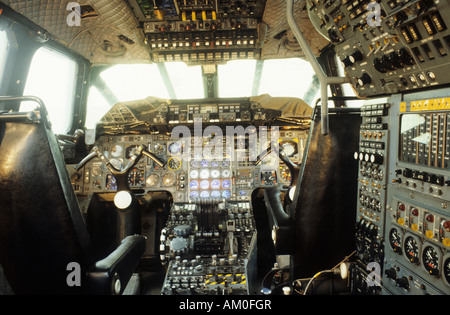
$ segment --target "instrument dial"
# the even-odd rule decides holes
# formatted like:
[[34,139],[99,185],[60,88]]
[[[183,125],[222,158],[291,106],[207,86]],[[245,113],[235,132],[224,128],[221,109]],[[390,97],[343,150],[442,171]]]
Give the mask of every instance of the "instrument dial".
[[191,178],[195,179],[198,178],[199,174],[198,170],[191,170],[189,174]]
[[177,142],[173,142],[175,143],[171,143],[168,147],[169,152],[172,154],[176,154],[180,153],[181,149],[181,145]]
[[261,172],[261,183],[264,185],[271,185],[276,184],[277,180],[277,176],[276,171],[263,171],[265,172]]
[[181,160],[177,157],[171,157],[168,161],[167,165],[170,170],[175,171],[179,169],[180,169],[181,165]]
[[208,167],[209,165],[209,161],[205,159],[204,159],[200,162],[200,166],[203,167]]
[[229,199],[231,196],[231,192],[228,190],[226,190],[222,192],[222,197],[225,199]]
[[210,173],[208,169],[202,169],[200,172],[200,178],[205,179],[209,178]]
[[112,174],[108,174],[106,177],[106,181],[105,186],[107,190],[112,190],[110,191],[117,190],[117,184],[116,179]]
[[176,180],[174,175],[170,173],[169,174],[165,174],[162,179],[162,182],[164,186],[172,186],[174,185]]
[[200,183],[200,188],[203,190],[208,189],[210,185],[210,182],[207,180],[202,180]]
[[111,149],[111,156],[117,158],[122,157],[123,149],[123,147],[119,145],[114,145]]
[[220,191],[215,190],[211,192],[211,197],[214,198],[220,198],[221,194]]
[[399,232],[396,228],[392,228],[389,233],[389,242],[391,247],[393,251],[397,253],[402,254],[402,237],[401,232]]
[[424,250],[422,255],[423,265],[430,275],[438,276],[439,274],[439,269],[440,253],[437,249],[432,246],[426,246]]
[[146,181],[147,185],[152,187],[157,185],[159,183],[160,179],[159,175],[154,173],[149,176],[148,177]]
[[212,178],[219,178],[221,173],[220,172],[219,170],[215,169],[211,170],[211,174],[210,172]]
[[226,179],[222,181],[222,188],[225,189],[229,189],[231,186],[231,181]]
[[191,190],[197,190],[199,187],[199,182],[196,180],[192,180],[189,185]]
[[450,257],[449,257],[444,261],[443,268],[443,274],[446,281],[449,286],[450,284]]
[[139,187],[143,186],[145,178],[144,170],[136,168],[134,168],[129,172],[128,177],[128,182],[131,188],[132,187]]
[[231,171],[227,169],[224,169],[222,172],[222,176],[223,178],[227,178],[231,176]]
[[412,236],[408,236],[405,240],[404,248],[406,257],[408,258],[410,262],[417,264],[419,261],[419,253],[420,251],[418,241],[413,237]]
[[220,181],[216,179],[214,180],[212,180],[211,183],[211,188],[214,189],[220,189]]

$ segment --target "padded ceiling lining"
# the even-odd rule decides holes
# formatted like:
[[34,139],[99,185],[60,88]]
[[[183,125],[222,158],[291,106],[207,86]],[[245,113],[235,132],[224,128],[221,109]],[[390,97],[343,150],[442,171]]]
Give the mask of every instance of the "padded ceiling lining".
[[[71,13],[66,8],[70,0],[42,0],[38,1],[24,0],[4,0],[3,2],[19,13],[23,15],[46,30],[59,41],[85,57],[95,64],[138,63],[150,63],[149,51],[144,42],[144,37],[136,18],[125,0],[87,0],[77,3],[91,5],[97,12],[99,16],[83,18],[80,26],[67,26],[67,16]],[[267,0],[263,21],[268,27],[264,46],[262,50],[262,59],[294,57],[304,57],[304,56],[293,35],[286,19],[286,0]],[[313,44],[312,48],[315,54],[329,42],[314,29],[308,18],[304,1],[296,1],[294,12],[307,40]],[[118,35],[123,35],[132,40],[134,45],[119,39]],[[273,38],[282,32],[284,35],[280,38]]]

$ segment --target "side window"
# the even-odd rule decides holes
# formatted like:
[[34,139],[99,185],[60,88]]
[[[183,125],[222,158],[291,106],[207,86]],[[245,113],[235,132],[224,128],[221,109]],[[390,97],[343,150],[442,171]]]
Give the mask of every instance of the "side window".
[[0,81],[1,81],[3,77],[3,73],[7,55],[8,41],[8,39],[5,31],[0,30]]
[[[73,103],[75,92],[77,69],[77,65],[75,61],[58,52],[43,47],[37,50],[32,60],[23,95],[28,95],[40,97],[46,106],[52,126],[53,132],[57,134],[67,133],[71,126],[73,111]],[[23,102],[21,105],[21,110],[30,110],[36,106],[30,102]]]

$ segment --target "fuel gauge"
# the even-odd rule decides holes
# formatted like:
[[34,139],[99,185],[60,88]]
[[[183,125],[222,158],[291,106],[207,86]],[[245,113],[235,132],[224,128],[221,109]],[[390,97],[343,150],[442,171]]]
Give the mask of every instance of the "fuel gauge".
[[402,254],[402,236],[400,230],[399,232],[397,228],[392,228],[389,233],[389,242],[391,247],[393,251],[399,254]]
[[423,264],[423,265],[427,272],[431,275],[437,276],[439,275],[440,257],[440,251],[436,248],[433,246],[429,245],[424,248],[422,256]]
[[420,252],[419,243],[416,238],[412,236],[407,236],[409,237],[406,237],[404,246],[405,254],[408,260],[414,264],[418,264],[419,262],[419,254]]

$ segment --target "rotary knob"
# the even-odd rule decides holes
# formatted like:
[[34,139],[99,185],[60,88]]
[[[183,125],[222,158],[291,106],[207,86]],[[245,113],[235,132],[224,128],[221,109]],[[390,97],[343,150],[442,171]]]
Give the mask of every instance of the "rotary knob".
[[364,73],[357,81],[358,85],[360,86],[364,86],[364,85],[372,83],[372,80],[370,76],[366,73]]
[[173,253],[178,256],[178,255],[183,254],[186,252],[187,248],[187,242],[185,238],[179,237],[175,237],[177,238],[172,239],[170,243],[170,247]]

